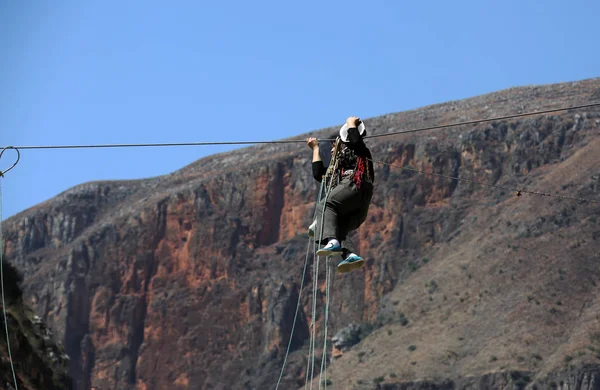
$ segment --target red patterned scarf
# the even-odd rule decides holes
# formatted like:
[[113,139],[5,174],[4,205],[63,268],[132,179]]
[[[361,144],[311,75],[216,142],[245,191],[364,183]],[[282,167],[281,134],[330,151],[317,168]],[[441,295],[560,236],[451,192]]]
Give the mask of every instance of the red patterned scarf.
[[365,170],[366,166],[365,158],[363,157],[357,157],[357,165],[354,173],[353,180],[357,188],[360,189],[361,184],[362,180],[362,176]]

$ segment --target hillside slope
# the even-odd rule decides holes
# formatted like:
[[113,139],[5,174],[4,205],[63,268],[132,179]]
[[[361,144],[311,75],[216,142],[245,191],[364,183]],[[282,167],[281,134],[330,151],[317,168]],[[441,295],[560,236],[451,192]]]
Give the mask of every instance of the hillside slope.
[[[2,329],[2,337],[0,337],[0,389],[6,390],[13,389],[16,376],[18,389],[29,390],[45,389],[52,390],[64,390],[71,389],[71,381],[67,374],[68,356],[64,355],[64,350],[54,341],[52,332],[45,325],[22,300],[22,292],[19,285],[21,278],[17,271],[10,263],[2,262],[2,275],[4,279],[4,301],[6,305],[6,314],[8,321],[8,331],[10,347],[10,355],[7,342],[4,312],[1,299],[0,303],[0,325]],[[11,366],[11,356],[13,362],[15,378]]]
[[[275,388],[291,329],[306,248],[306,227],[310,224],[317,187],[310,173],[310,152],[302,143],[258,146],[204,158],[170,175],[146,180],[86,183],[4,221],[7,257],[24,273],[25,296],[64,342],[77,389],[102,388],[137,389],[173,388],[250,389]],[[361,342],[353,346],[336,348],[336,357],[328,366],[329,388],[510,388],[534,381],[568,383],[593,376],[600,346],[597,292],[600,228],[599,204],[570,201],[501,190],[376,164],[376,187],[368,220],[352,239],[359,253],[367,259],[366,268],[347,275],[333,274],[328,335],[333,335],[354,323],[360,326]],[[600,199],[600,108],[366,140],[376,160],[430,172],[523,189]],[[483,96],[365,120],[372,134],[600,101],[600,78],[573,83],[515,88]],[[311,273],[308,269],[292,347],[281,388],[297,388],[304,385],[307,343],[312,310]],[[325,285],[320,283],[316,329],[322,337]],[[326,138],[338,128],[327,128],[310,134]],[[568,388],[584,388],[581,380]]]

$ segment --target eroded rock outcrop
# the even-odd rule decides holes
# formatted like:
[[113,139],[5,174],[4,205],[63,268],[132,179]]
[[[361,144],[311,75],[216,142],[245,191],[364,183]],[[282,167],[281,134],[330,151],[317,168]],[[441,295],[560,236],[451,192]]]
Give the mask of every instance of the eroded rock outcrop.
[[[87,183],[5,221],[6,255],[25,275],[25,297],[65,343],[77,389],[100,388],[138,389],[177,388],[249,389],[271,387],[276,383],[287,346],[303,277],[300,309],[282,387],[297,388],[304,384],[307,344],[312,314],[312,269],[301,275],[306,249],[306,235],[318,186],[311,177],[309,152],[295,144],[259,146],[208,157],[169,175],[149,180]],[[439,132],[367,140],[376,160],[411,169],[376,164],[376,190],[367,222],[352,237],[354,247],[369,261],[363,270],[347,275],[332,275],[329,337],[352,323],[367,324],[370,333],[336,360],[330,360],[332,385],[352,389],[358,376],[371,385],[378,369],[387,370],[379,386],[388,386],[388,374],[398,368],[384,366],[391,361],[403,367],[395,376],[416,383],[436,372],[443,376],[431,382],[443,387],[471,374],[482,388],[509,386],[510,373],[525,365],[523,372],[558,372],[558,364],[567,352],[554,352],[561,346],[580,343],[571,330],[580,326],[583,336],[596,324],[591,311],[598,297],[594,284],[600,277],[595,265],[600,228],[590,218],[599,211],[595,205],[548,200],[516,203],[513,192],[498,186],[599,198],[600,163],[593,150],[599,142],[600,110],[593,109],[447,129]],[[587,102],[600,85],[600,79],[577,83],[516,89],[368,120],[371,134]],[[542,337],[532,326],[528,349],[537,352],[536,336],[546,344],[544,364],[515,360],[502,348],[527,345],[520,336],[510,336],[522,321],[533,322],[552,336]],[[324,270],[320,270],[317,300],[321,309],[325,299]],[[369,346],[375,356],[396,356],[377,361],[363,354],[357,369],[359,349]],[[538,245],[547,245],[546,259],[527,257],[527,250],[538,250]],[[323,310],[318,311],[315,324],[318,338],[323,336]],[[561,246],[578,245],[577,252],[562,253],[547,242]],[[407,349],[408,336],[420,341],[413,351]],[[499,376],[485,377],[491,368],[504,372]],[[486,355],[498,353],[501,367]],[[457,336],[472,342],[453,345]],[[323,129],[316,136],[328,135],[336,129]],[[545,310],[529,309],[537,300]],[[532,278],[520,282],[516,279],[525,273]],[[391,320],[377,320],[382,312]],[[577,228],[582,238],[573,242]],[[483,182],[488,188],[467,180]]]
[[[3,335],[0,339],[0,389],[14,389],[16,380],[18,389],[31,390],[43,389],[54,390],[64,390],[71,389],[72,382],[67,373],[67,368],[70,358],[65,352],[61,344],[56,342],[52,330],[48,328],[41,318],[34,314],[30,308],[23,302],[20,284],[22,280],[18,271],[9,263],[3,260],[2,269],[4,295],[0,305],[0,323]],[[5,324],[4,312],[8,323]]]

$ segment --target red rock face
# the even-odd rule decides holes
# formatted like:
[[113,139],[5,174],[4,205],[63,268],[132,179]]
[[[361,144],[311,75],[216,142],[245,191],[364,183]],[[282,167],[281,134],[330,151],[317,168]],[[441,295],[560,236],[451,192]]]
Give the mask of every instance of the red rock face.
[[[299,143],[248,148],[203,159],[173,174],[151,180],[87,183],[5,221],[6,255],[25,275],[25,296],[63,341],[71,360],[70,373],[80,389],[98,388],[141,389],[211,388],[215,389],[274,388],[290,336],[299,292],[307,242],[306,230],[313,214],[318,185],[310,175],[310,150]],[[425,258],[460,236],[465,218],[471,211],[507,201],[512,194],[475,185],[376,164],[376,189],[367,221],[352,237],[354,248],[369,261],[364,269],[347,275],[332,274],[328,337],[351,323],[376,323],[387,295],[401,288],[411,290],[412,276]],[[580,144],[598,139],[599,108],[579,113],[568,113],[444,130],[439,132],[368,140],[375,160],[449,176],[511,186],[526,186],[532,177],[553,169],[552,164],[571,158]],[[599,79],[579,83],[511,90],[467,100],[369,120],[370,134],[553,107],[585,103],[600,86]],[[312,269],[306,271],[299,315],[281,388],[296,388],[304,383],[309,330],[312,319]],[[316,330],[321,341],[324,329],[325,272],[320,268]],[[576,195],[598,198],[599,182],[583,177],[576,182]],[[401,309],[416,314],[424,303],[414,300]],[[335,351],[343,363],[330,363],[343,375],[345,352]],[[325,129],[316,136],[328,136],[336,129]],[[461,374],[469,375],[469,366],[455,369]],[[317,357],[323,344],[318,341]]]

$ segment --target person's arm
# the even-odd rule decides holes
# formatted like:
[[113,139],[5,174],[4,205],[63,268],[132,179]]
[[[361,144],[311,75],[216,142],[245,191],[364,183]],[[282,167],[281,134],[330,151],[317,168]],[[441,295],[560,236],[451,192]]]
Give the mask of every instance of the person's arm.
[[316,143],[316,144],[313,148],[313,153],[312,162],[322,162],[320,155],[320,149],[318,143]]
[[312,170],[314,179],[321,183],[323,177],[326,172],[326,167],[325,167],[320,155],[320,151],[317,139],[315,138],[309,138],[307,141],[308,145],[312,148],[313,153],[312,160]]
[[326,169],[324,166],[323,161],[319,160],[320,161],[313,161],[312,164],[313,177],[319,182],[323,181],[322,180],[322,178],[326,173]]
[[366,157],[368,153],[367,148],[361,136],[360,135],[357,127],[350,127],[348,130],[348,135],[347,140],[345,143],[346,146],[355,152],[356,155],[362,157]]

